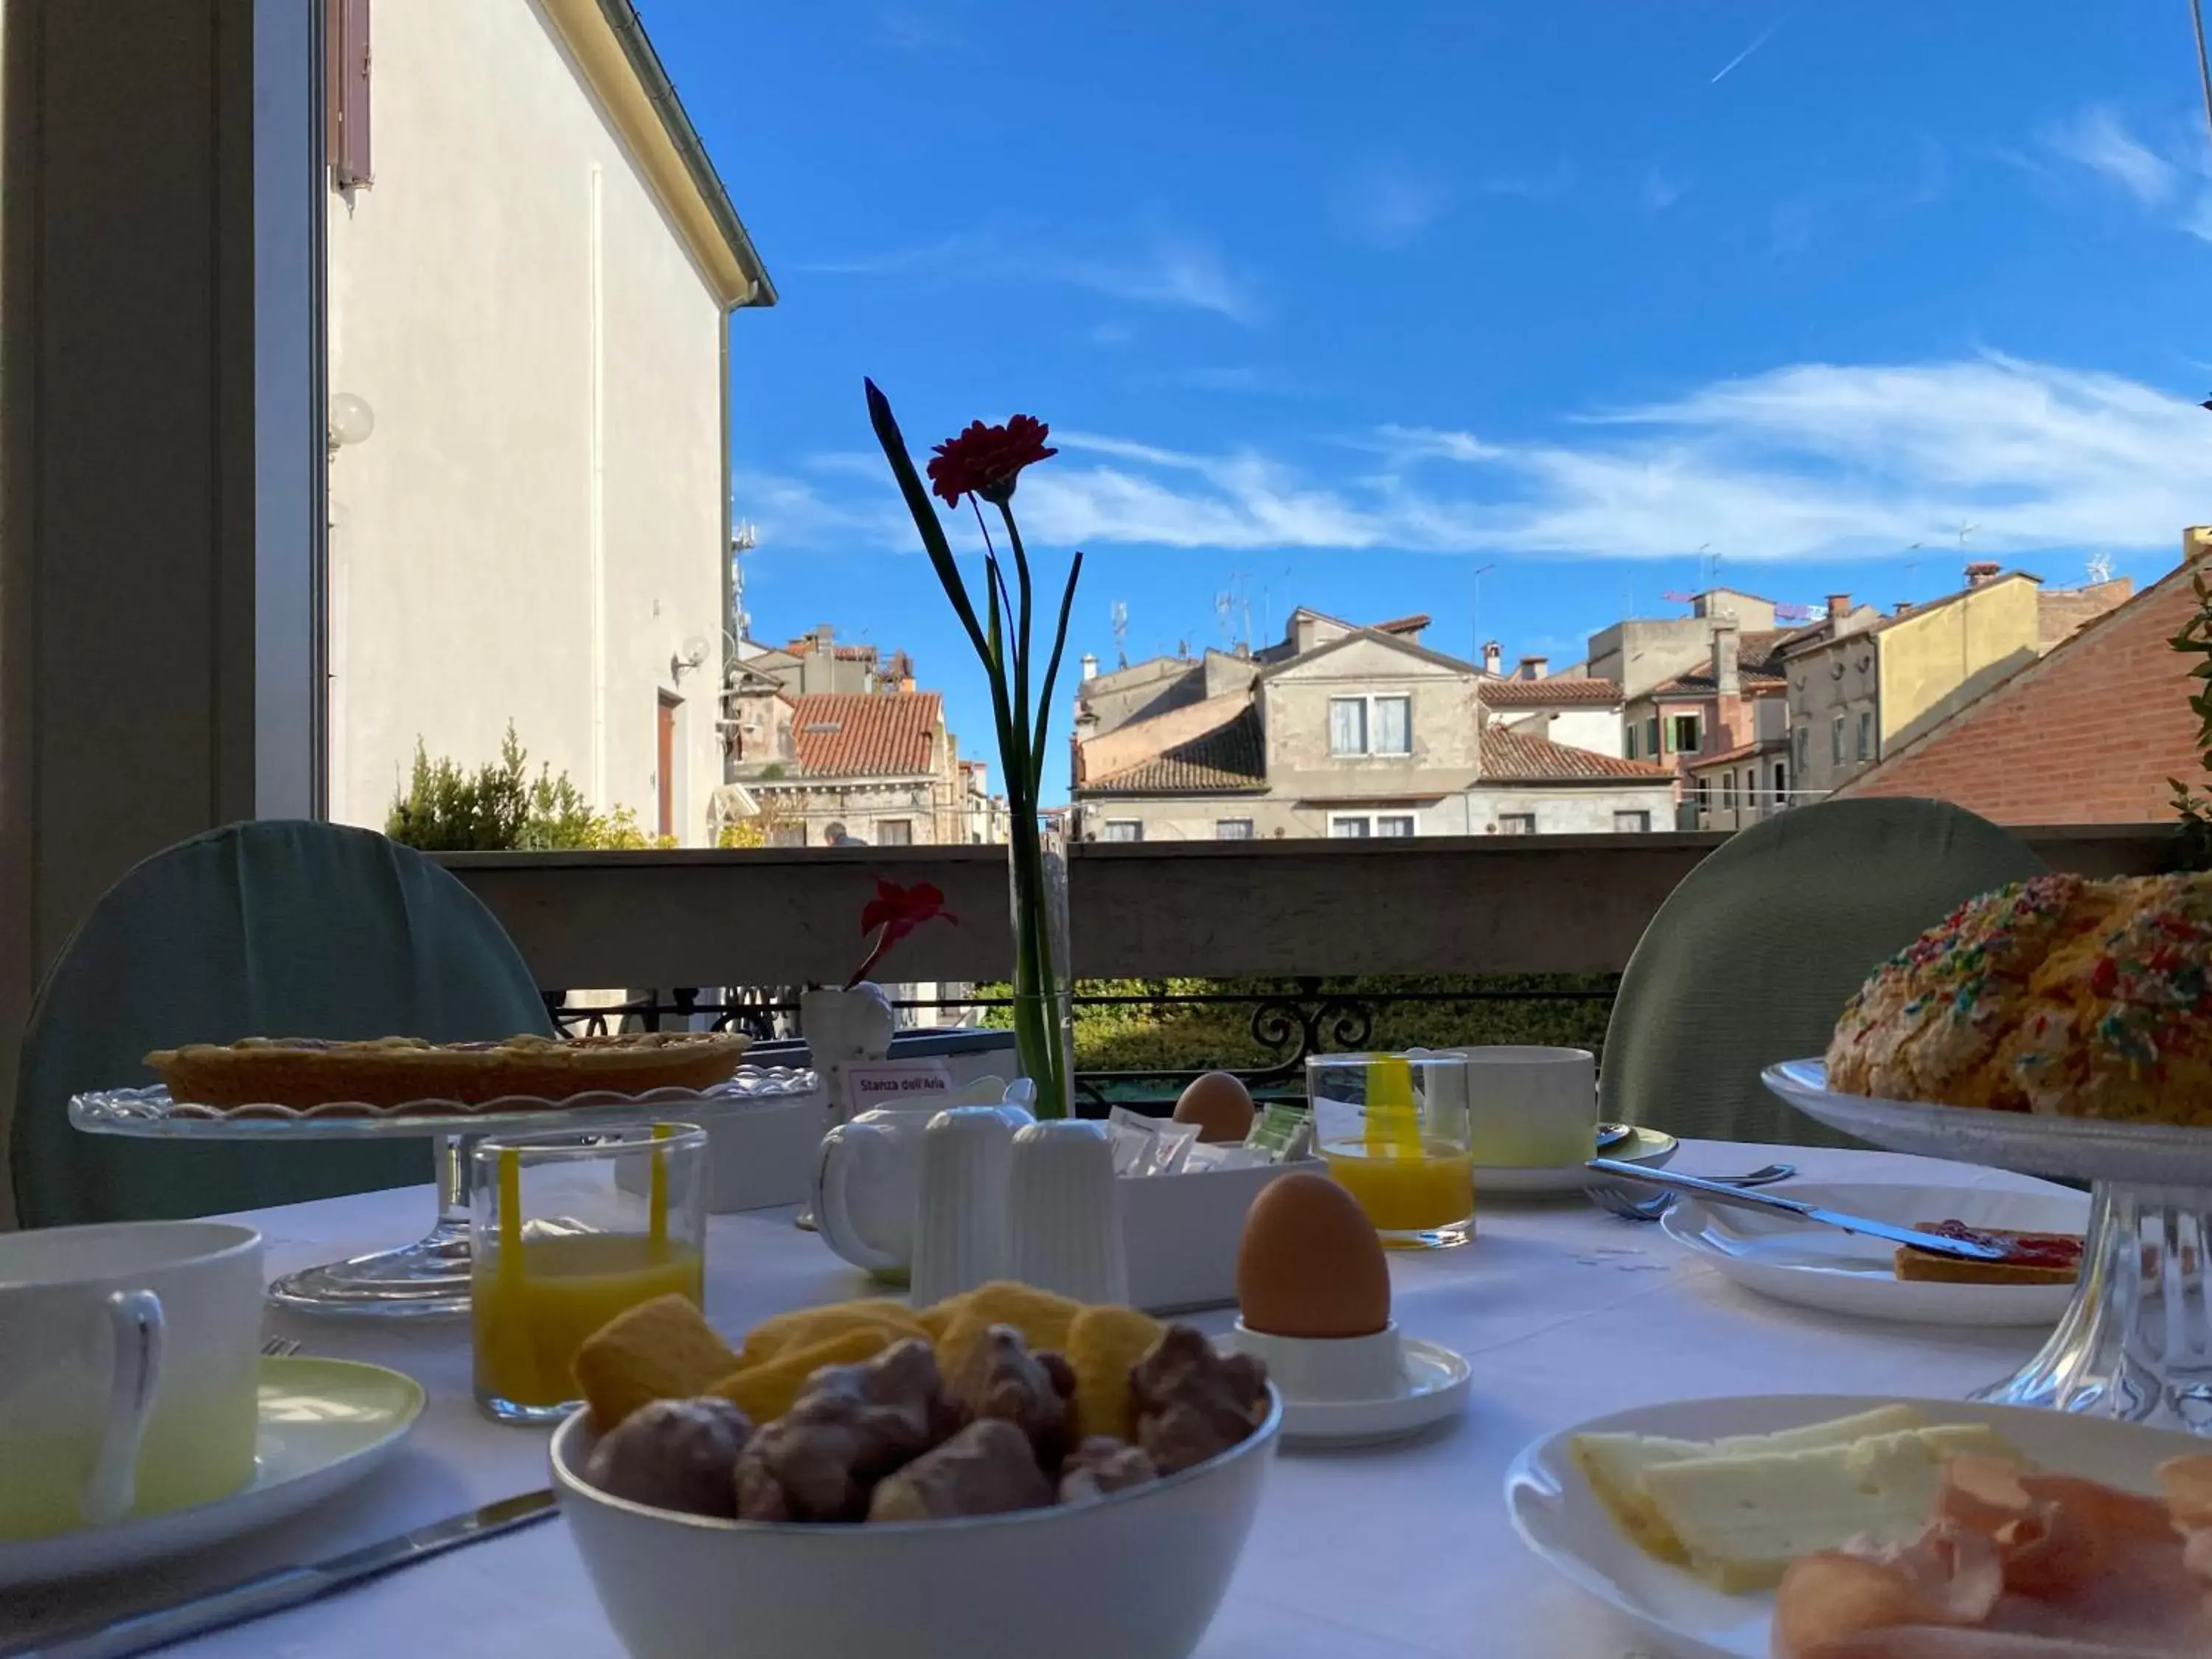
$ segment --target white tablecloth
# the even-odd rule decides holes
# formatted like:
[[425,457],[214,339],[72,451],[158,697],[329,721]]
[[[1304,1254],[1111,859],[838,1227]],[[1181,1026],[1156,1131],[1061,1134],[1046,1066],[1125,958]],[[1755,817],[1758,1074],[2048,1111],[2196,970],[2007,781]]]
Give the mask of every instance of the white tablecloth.
[[[1654,1401],[1738,1393],[1830,1392],[1957,1397],[2014,1368],[2037,1346],[2033,1331],[1948,1331],[1814,1315],[1736,1290],[1651,1228],[1618,1222],[1577,1200],[1485,1208],[1474,1243],[1452,1253],[1392,1258],[1396,1316],[1405,1331],[1458,1348],[1474,1367],[1474,1400],[1463,1421],[1412,1443],[1355,1452],[1282,1454],[1227,1602],[1200,1651],[1207,1659],[1398,1659],[1411,1656],[1616,1659],[1637,1648],[1612,1617],[1539,1566],[1512,1534],[1499,1498],[1504,1468],[1528,1441],[1592,1416]],[[465,1322],[407,1326],[281,1316],[271,1325],[315,1353],[371,1360],[410,1372],[428,1389],[428,1409],[399,1457],[367,1482],[290,1526],[130,1578],[0,1595],[0,1635],[19,1636],[167,1600],[283,1564],[315,1560],[547,1482],[544,1432],[490,1425],[471,1403]],[[190,1659],[390,1658],[465,1654],[479,1659],[621,1659],[563,1524],[557,1520],[419,1565],[328,1600],[173,1650]],[[732,1337],[775,1310],[867,1293],[866,1280],[780,1211],[715,1218],[710,1232],[708,1314]],[[432,1202],[426,1187],[246,1215],[267,1237],[271,1274],[402,1241],[428,1228]],[[1690,1142],[1676,1163],[1687,1172],[1735,1173],[1786,1156],[1808,1176],[2022,1188],[2035,1184],[2001,1172],[1875,1153],[1753,1148]],[[1193,1321],[1224,1329],[1227,1311]]]

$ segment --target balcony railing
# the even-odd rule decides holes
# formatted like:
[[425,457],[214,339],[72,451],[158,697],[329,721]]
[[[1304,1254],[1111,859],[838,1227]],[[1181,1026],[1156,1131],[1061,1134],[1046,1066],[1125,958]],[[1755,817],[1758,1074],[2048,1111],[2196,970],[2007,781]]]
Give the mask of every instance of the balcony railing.
[[[1089,980],[1265,977],[1289,981],[1289,990],[1206,994],[1251,1006],[1261,1084],[1290,1082],[1305,1053],[1364,1042],[1378,1009],[1397,1000],[1604,999],[1607,990],[1340,992],[1330,982],[1353,977],[1498,975],[1614,975],[1674,886],[1728,836],[1709,832],[1644,835],[1191,843],[1082,844],[1072,850],[1069,888],[1074,970]],[[967,847],[444,855],[442,860],[499,915],[544,988],[653,987],[621,1008],[563,1009],[573,1018],[625,1013],[643,1021],[722,1019],[764,1032],[792,1006],[784,988],[842,982],[862,952],[857,919],[877,877],[938,884],[961,925],[924,928],[901,944],[886,969],[902,981],[966,988],[1001,978],[1012,955],[1004,848]],[[2020,831],[2052,866],[2094,875],[2144,874],[2167,866],[2179,843],[2166,826],[2087,826]],[[682,988],[747,987],[727,997]],[[1101,1098],[1116,1087],[1111,1077],[1092,1083]]]

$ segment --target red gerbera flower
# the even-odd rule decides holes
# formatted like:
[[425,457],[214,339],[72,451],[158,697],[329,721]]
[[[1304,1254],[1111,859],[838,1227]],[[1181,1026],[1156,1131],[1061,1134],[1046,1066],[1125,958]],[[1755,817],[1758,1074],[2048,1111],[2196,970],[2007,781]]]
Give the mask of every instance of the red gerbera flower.
[[1027,465],[1053,456],[1058,451],[1044,442],[1049,433],[1048,424],[1027,415],[1015,414],[1004,426],[972,422],[961,434],[935,446],[927,468],[933,493],[957,508],[963,495],[971,492],[996,505],[1004,506],[1012,496],[1019,471]]
[[877,896],[863,908],[860,932],[878,933],[872,949],[846,984],[847,990],[860,983],[893,945],[927,921],[941,918],[957,926],[957,918],[944,908],[944,894],[936,885],[923,881],[909,888],[878,878]]

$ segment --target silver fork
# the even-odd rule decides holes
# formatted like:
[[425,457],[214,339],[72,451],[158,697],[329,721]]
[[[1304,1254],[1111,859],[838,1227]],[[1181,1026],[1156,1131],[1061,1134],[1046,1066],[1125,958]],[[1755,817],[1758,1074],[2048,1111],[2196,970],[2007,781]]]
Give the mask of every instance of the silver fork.
[[[1594,1205],[1626,1221],[1642,1223],[1656,1222],[1679,1200],[1680,1194],[1662,1191],[1647,1198],[1634,1198],[1620,1183],[1594,1183],[1584,1190]],[[1705,1177],[1727,1185],[1741,1188],[1759,1188],[1791,1179],[1797,1172],[1795,1165],[1786,1164],[1771,1164],[1742,1176]]]

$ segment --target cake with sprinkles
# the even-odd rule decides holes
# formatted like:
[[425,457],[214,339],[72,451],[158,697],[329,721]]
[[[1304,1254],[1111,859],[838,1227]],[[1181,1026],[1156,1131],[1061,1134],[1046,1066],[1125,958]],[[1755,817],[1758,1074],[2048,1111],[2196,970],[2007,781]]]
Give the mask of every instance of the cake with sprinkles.
[[2212,874],[2101,880],[2051,873],[1972,898],[1877,969],[1846,1006],[1826,1057],[1830,1088],[1890,1100],[2076,1116],[2212,1125]]

